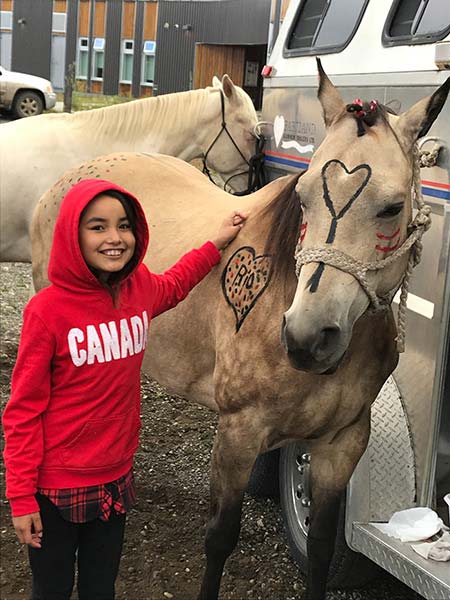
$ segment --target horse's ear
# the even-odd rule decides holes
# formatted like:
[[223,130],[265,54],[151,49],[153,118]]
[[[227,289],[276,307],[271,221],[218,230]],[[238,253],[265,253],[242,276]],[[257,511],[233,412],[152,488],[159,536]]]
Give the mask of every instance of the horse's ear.
[[231,79],[227,74],[224,74],[222,78],[222,86],[225,96],[230,99],[233,95],[235,92],[235,88],[234,84]]
[[332,83],[326,74],[319,58],[316,58],[319,78],[318,98],[322,106],[324,122],[326,127],[330,127],[338,115],[340,115],[345,108],[345,104],[343,99],[337,89]]
[[450,88],[450,76],[432,95],[421,100],[414,105],[400,116],[393,126],[402,141],[408,149],[415,143],[417,139],[427,134],[430,128],[438,116],[442,109],[448,96]]
[[221,88],[222,86],[220,79],[216,76],[214,74],[212,81],[212,83],[213,87],[217,88]]

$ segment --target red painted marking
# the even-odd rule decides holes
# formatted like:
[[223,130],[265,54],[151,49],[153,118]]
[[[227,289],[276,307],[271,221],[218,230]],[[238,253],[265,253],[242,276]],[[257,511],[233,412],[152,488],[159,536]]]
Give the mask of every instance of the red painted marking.
[[377,238],[384,240],[388,240],[392,239],[398,235],[400,231],[400,228],[398,228],[392,235],[388,236],[384,235],[380,233],[376,233]]
[[306,235],[307,225],[307,223],[305,223],[301,225],[300,232],[300,242],[304,242],[303,241]]
[[392,246],[383,246],[377,245],[375,246],[377,250],[387,253],[388,252],[390,252],[398,248],[400,244],[400,240],[398,240],[396,244]]

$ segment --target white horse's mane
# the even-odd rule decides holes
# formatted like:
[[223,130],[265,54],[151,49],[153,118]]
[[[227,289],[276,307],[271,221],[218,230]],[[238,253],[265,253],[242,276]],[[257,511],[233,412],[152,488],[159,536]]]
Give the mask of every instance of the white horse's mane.
[[114,135],[131,142],[137,137],[142,135],[143,126],[156,137],[168,131],[168,125],[172,130],[175,126],[178,130],[184,129],[184,123],[190,123],[198,120],[205,110],[207,101],[212,93],[219,93],[220,89],[215,87],[206,87],[208,88],[139,99],[111,106],[84,111],[80,111],[67,116],[74,126],[90,132],[95,137]]

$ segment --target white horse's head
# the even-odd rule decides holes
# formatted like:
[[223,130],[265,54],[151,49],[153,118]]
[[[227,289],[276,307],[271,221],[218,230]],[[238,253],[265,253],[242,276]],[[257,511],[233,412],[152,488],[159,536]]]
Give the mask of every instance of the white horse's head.
[[355,322],[371,305],[378,308],[382,302],[389,302],[402,282],[410,255],[411,234],[417,222],[412,224],[412,188],[420,189],[420,172],[414,154],[416,139],[426,134],[445,103],[450,88],[450,78],[431,96],[420,101],[399,117],[391,115],[375,101],[364,103],[358,100],[346,105],[340,94],[325,74],[319,62],[320,85],[318,95],[322,106],[327,135],[313,157],[309,169],[299,180],[296,189],[302,207],[301,242],[297,254],[298,283],[294,299],[284,316],[282,339],[292,365],[297,368],[318,373],[331,372],[338,366],[350,342]]
[[211,89],[211,99],[208,106],[208,120],[209,126],[205,135],[203,153],[206,157],[207,166],[220,174],[226,184],[226,189],[230,189],[236,192],[247,189],[248,179],[249,160],[255,152],[255,129],[258,119],[252,100],[246,92],[232,82],[229,76],[224,74],[221,81],[217,77],[213,77],[213,85]]

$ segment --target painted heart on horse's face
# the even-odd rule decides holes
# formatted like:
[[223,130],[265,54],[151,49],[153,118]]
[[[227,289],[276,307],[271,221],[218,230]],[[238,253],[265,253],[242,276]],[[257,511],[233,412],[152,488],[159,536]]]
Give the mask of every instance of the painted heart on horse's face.
[[339,221],[350,208],[354,202],[360,195],[366,186],[371,176],[372,171],[369,165],[365,164],[361,164],[350,170],[340,160],[334,159],[329,161],[322,167],[323,192],[325,202],[333,218]]
[[[338,221],[344,216],[365,188],[371,176],[372,171],[369,165],[365,164],[361,164],[351,170],[348,169],[344,163],[337,159],[333,159],[326,162],[322,168],[323,196],[327,207],[331,215],[331,220],[328,235],[325,241],[326,244],[332,244],[335,240]],[[322,274],[324,270],[324,263],[320,262],[307,284],[307,288],[313,293],[317,291]],[[335,193],[329,188],[332,182]]]
[[271,273],[271,259],[269,255],[265,255],[255,256],[255,250],[251,247],[247,246],[238,249],[230,258],[222,274],[222,288],[226,301],[233,309],[236,320],[236,332],[238,332],[244,320],[251,310],[259,297],[266,288],[269,282]]

